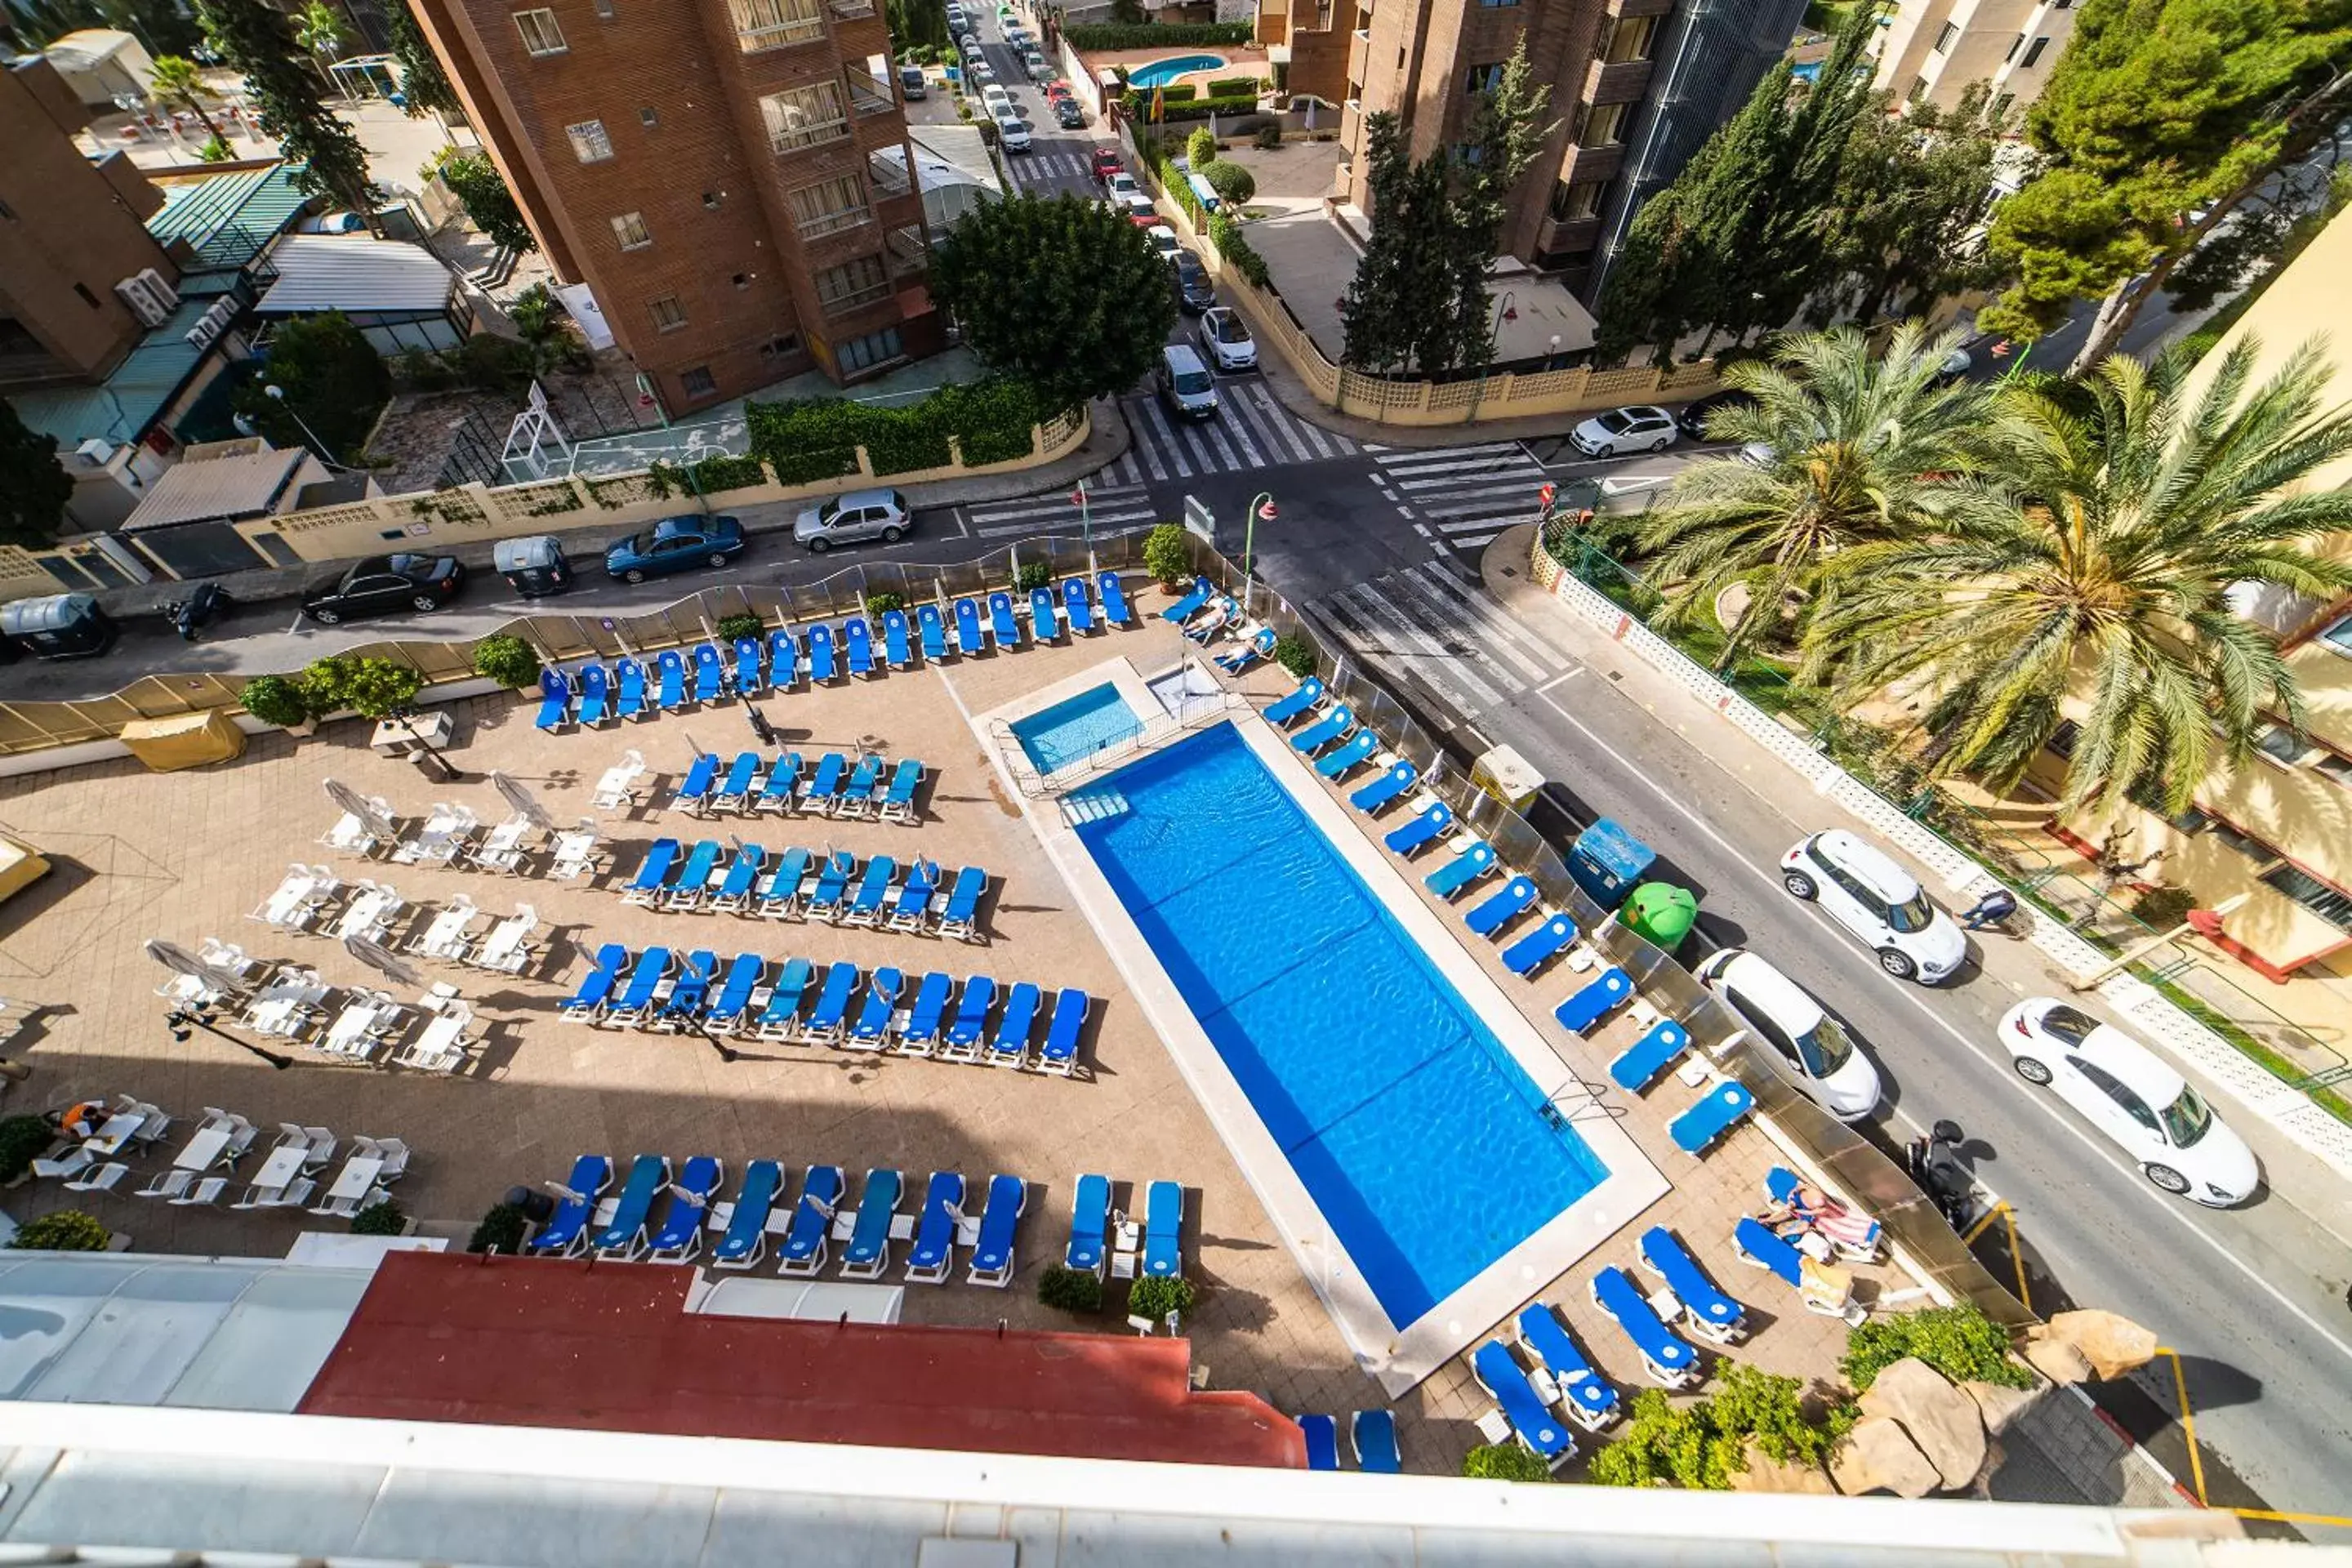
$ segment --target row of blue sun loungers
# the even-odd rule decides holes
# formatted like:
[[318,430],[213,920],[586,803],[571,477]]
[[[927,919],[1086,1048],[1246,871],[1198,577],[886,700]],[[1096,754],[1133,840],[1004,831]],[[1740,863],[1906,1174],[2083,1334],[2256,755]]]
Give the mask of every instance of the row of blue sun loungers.
[[902,1214],[905,1181],[898,1170],[870,1169],[855,1208],[845,1204],[845,1176],[838,1165],[808,1166],[797,1202],[789,1203],[789,1176],[775,1160],[752,1160],[733,1199],[718,1201],[725,1167],[715,1156],[693,1156],[674,1173],[667,1156],[643,1154],[635,1158],[619,1192],[608,1197],[613,1163],[602,1154],[577,1159],[555,1214],[528,1245],[534,1254],[683,1263],[702,1255],[706,1235],[715,1237],[708,1258],[714,1268],[744,1271],[762,1262],[774,1237],[780,1274],[813,1278],[825,1268],[834,1242],[843,1243],[839,1275],[845,1279],[878,1280],[891,1268],[897,1244],[908,1243],[902,1278],[908,1283],[944,1284],[952,1271],[958,1247],[967,1250],[967,1281],[1002,1289],[1014,1276],[1018,1221],[1026,1204],[1027,1183],[1006,1173],[990,1178],[980,1211],[967,1215],[968,1185],[960,1172],[932,1172],[917,1211]]
[[623,902],[677,912],[724,912],[781,920],[793,919],[977,942],[979,906],[991,882],[986,871],[978,867],[962,867],[950,877],[937,863],[919,858],[903,866],[892,856],[876,856],[861,864],[848,850],[813,850],[794,846],[773,855],[758,844],[726,845],[707,838],[689,847],[667,837],[651,843],[633,876],[618,889]]
[[873,819],[911,825],[916,821],[915,795],[926,774],[924,763],[909,757],[894,763],[877,753],[825,752],[808,766],[799,752],[780,752],[772,759],[746,750],[730,761],[716,753],[698,753],[671,796],[669,805],[703,817],[720,812],[788,814],[793,812],[838,819]]
[[[1398,1474],[1402,1468],[1393,1415],[1388,1410],[1363,1410],[1353,1413],[1350,1422],[1350,1438],[1359,1469],[1368,1473]],[[1337,1424],[1332,1416],[1312,1413],[1295,1417],[1304,1436],[1309,1469],[1336,1470],[1340,1468]]]
[[[1100,1173],[1081,1173],[1073,1189],[1073,1218],[1063,1261],[1066,1268],[1103,1276],[1114,1257],[1123,1255],[1115,1234],[1129,1228],[1129,1222],[1112,1210],[1112,1179]],[[1165,1180],[1150,1183],[1145,1194],[1145,1213],[1132,1261],[1136,1278],[1174,1278],[1182,1276],[1181,1237],[1184,1217],[1184,1192],[1180,1183]]]

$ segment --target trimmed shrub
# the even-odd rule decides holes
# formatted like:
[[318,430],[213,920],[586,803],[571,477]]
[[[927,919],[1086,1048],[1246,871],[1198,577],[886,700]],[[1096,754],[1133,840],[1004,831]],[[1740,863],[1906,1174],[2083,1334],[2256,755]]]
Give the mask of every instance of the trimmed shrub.
[[19,1250],[105,1251],[111,1235],[107,1225],[84,1212],[67,1210],[43,1215],[23,1226],[9,1246]]
[[491,1207],[478,1223],[467,1243],[465,1250],[469,1253],[498,1253],[520,1255],[529,1228],[529,1223],[520,1206],[500,1203]]
[[905,600],[900,594],[886,591],[868,592],[864,597],[864,604],[866,614],[872,616],[878,616],[889,611],[904,609]]
[[[1213,113],[1221,116],[1237,116],[1255,112],[1258,106],[1255,95],[1199,98],[1187,100],[1168,100],[1163,94],[1160,120],[1168,122],[1207,119]],[[1149,123],[1151,102],[1150,93],[1130,89],[1125,97],[1125,113],[1138,125]]]
[[764,459],[782,484],[806,484],[841,478],[856,473],[856,447],[864,446],[877,476],[945,466],[950,459],[950,437],[960,443],[967,464],[997,462],[1029,455],[1040,413],[1034,394],[1024,382],[997,376],[973,384],[944,386],[919,403],[902,408],[879,408],[834,397],[747,405],[746,416],[753,458]]
[[1279,122],[1271,122],[1260,128],[1254,142],[1258,148],[1265,150],[1278,149],[1283,144],[1283,131]]
[[762,638],[766,629],[761,616],[755,613],[742,612],[722,617],[716,624],[716,632],[720,641],[730,644],[741,637]]
[[1552,1479],[1545,1460],[1516,1442],[1474,1447],[1465,1457],[1461,1472],[1465,1478],[1522,1482],[1545,1482]]
[[1032,562],[1022,564],[1013,574],[1012,585],[1015,593],[1025,594],[1038,587],[1048,585],[1052,580],[1051,565],[1041,562]]
[[25,1174],[31,1163],[57,1137],[56,1131],[39,1115],[21,1114],[0,1119],[0,1183],[11,1182]]
[[1223,97],[1259,94],[1264,89],[1265,84],[1262,79],[1251,76],[1211,79],[1205,87],[1210,97]]
[[1191,1282],[1180,1277],[1160,1276],[1141,1278],[1133,1283],[1129,1299],[1129,1310],[1131,1314],[1160,1321],[1173,1313],[1180,1315],[1191,1311],[1197,1293]]
[[1228,161],[1219,160],[1209,163],[1202,174],[1223,203],[1238,206],[1246,203],[1255,195],[1255,178],[1246,168]]
[[1205,174],[1206,169],[1215,161],[1217,151],[1217,139],[1212,131],[1204,126],[1192,132],[1186,141],[1186,157],[1191,168],[1193,172]]
[[343,703],[362,717],[379,721],[408,708],[424,685],[423,677],[411,667],[383,658],[366,657],[342,661],[347,668],[342,689]]
[[299,725],[312,717],[305,689],[295,679],[276,675],[265,675],[247,681],[239,697],[247,711],[262,722],[285,727]]
[[767,483],[766,472],[757,457],[719,455],[701,459],[690,467],[694,483],[703,494],[731,489],[761,486]]
[[1819,1465],[1840,1442],[1856,1416],[1852,1405],[1839,1405],[1819,1425],[1808,1419],[1801,1408],[1800,1379],[1769,1373],[1748,1363],[1725,1363],[1711,1396],[1678,1406],[1659,1389],[1646,1389],[1634,1395],[1630,1421],[1621,1436],[1593,1455],[1588,1474],[1594,1484],[1618,1486],[1672,1486],[1690,1489],[1729,1490],[1729,1475],[1745,1467],[1744,1447],[1752,1439],[1758,1450],[1778,1461]]
[[1186,530],[1179,523],[1164,523],[1154,526],[1146,535],[1140,547],[1144,566],[1160,584],[1173,586],[1192,573],[1192,554]]
[[1289,634],[1277,638],[1273,654],[1274,659],[1294,677],[1302,680],[1315,672],[1316,656],[1314,647],[1305,637],[1296,634]]
[[1102,1282],[1098,1276],[1088,1270],[1072,1270],[1058,1265],[1049,1265],[1039,1277],[1038,1296],[1041,1304],[1060,1310],[1079,1314],[1094,1313],[1101,1310]]
[[397,1202],[387,1198],[361,1210],[352,1217],[351,1229],[354,1235],[399,1236],[405,1233],[409,1218]]
[[311,661],[294,679],[298,684],[301,699],[311,717],[318,717],[345,708],[351,663],[338,656],[327,656]]
[[1188,101],[1198,96],[1198,89],[1193,84],[1165,84],[1158,89],[1163,103]]
[[[1261,289],[1271,288],[1270,275],[1265,262],[1243,236],[1240,224],[1221,212],[1209,219],[1207,232],[1210,241],[1223,258],[1251,284]],[[1219,168],[1232,166],[1220,163]]]
[[1868,1391],[1879,1372],[1899,1359],[1916,1357],[1955,1383],[1974,1379],[2016,1389],[2034,1386],[2033,1375],[2010,1354],[2010,1335],[1972,1304],[1964,1303],[1876,1318],[1851,1330],[1839,1370],[1857,1394]]
[[542,667],[538,652],[524,639],[509,634],[493,634],[476,642],[472,657],[473,667],[478,674],[512,689],[522,689],[531,687],[540,678]]
[[1164,24],[1115,23],[1071,26],[1063,29],[1063,38],[1077,50],[1117,50],[1210,45],[1241,46],[1249,43],[1254,26],[1248,23]]

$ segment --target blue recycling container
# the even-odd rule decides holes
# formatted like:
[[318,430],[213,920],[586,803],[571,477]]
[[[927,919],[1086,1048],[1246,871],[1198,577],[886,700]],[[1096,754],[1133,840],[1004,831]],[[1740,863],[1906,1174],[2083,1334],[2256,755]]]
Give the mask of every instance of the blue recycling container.
[[1656,859],[1655,852],[1611,819],[1601,818],[1580,833],[1565,860],[1570,875],[1595,902],[1607,909],[1617,909]]

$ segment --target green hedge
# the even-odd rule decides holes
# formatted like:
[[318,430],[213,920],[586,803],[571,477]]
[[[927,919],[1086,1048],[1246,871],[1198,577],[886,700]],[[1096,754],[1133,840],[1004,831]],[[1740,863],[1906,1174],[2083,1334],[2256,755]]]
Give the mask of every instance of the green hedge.
[[1221,212],[1210,218],[1207,231],[1209,239],[1222,257],[1252,285],[1261,289],[1270,288],[1270,275],[1265,262],[1243,236],[1240,226]]
[[1168,84],[1158,89],[1164,103],[1174,103],[1193,100],[1198,95],[1198,89],[1193,84]]
[[[1183,101],[1163,101],[1161,118],[1163,122],[1206,119],[1212,114],[1232,116],[1254,113],[1260,110],[1255,95],[1214,97]],[[1129,119],[1139,123],[1147,123],[1150,106],[1150,93],[1129,89],[1124,108]]]
[[1247,95],[1255,97],[1262,91],[1263,84],[1261,79],[1254,76],[1211,79],[1205,90],[1212,97],[1224,97]]
[[764,485],[767,481],[765,471],[757,457],[719,455],[701,459],[691,466],[694,482],[703,493]]
[[943,466],[950,460],[950,437],[961,443],[967,464],[983,464],[1027,455],[1033,447],[1032,428],[1040,419],[1034,395],[1025,384],[1003,377],[975,384],[943,387],[920,403],[899,408],[880,408],[834,397],[746,405],[752,458],[765,459],[783,485],[812,483],[856,473],[856,447],[865,446],[877,475],[889,475]]
[[1130,24],[1112,23],[1067,26],[1063,31],[1064,39],[1078,50],[1117,50],[1212,45],[1239,46],[1249,43],[1254,26],[1248,23],[1166,24],[1149,23]]

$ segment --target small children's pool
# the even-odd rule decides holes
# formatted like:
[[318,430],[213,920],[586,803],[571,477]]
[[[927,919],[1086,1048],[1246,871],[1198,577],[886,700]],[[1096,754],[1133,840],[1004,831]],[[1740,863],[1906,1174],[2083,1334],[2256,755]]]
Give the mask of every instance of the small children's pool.
[[1181,77],[1193,73],[1222,68],[1228,63],[1224,57],[1207,54],[1194,54],[1163,58],[1129,70],[1127,80],[1131,87],[1148,89],[1167,84]]
[[1105,682],[1015,721],[1010,727],[1028,758],[1041,773],[1050,773],[1085,758],[1099,749],[1130,738],[1142,731],[1144,724],[1112,683]]

